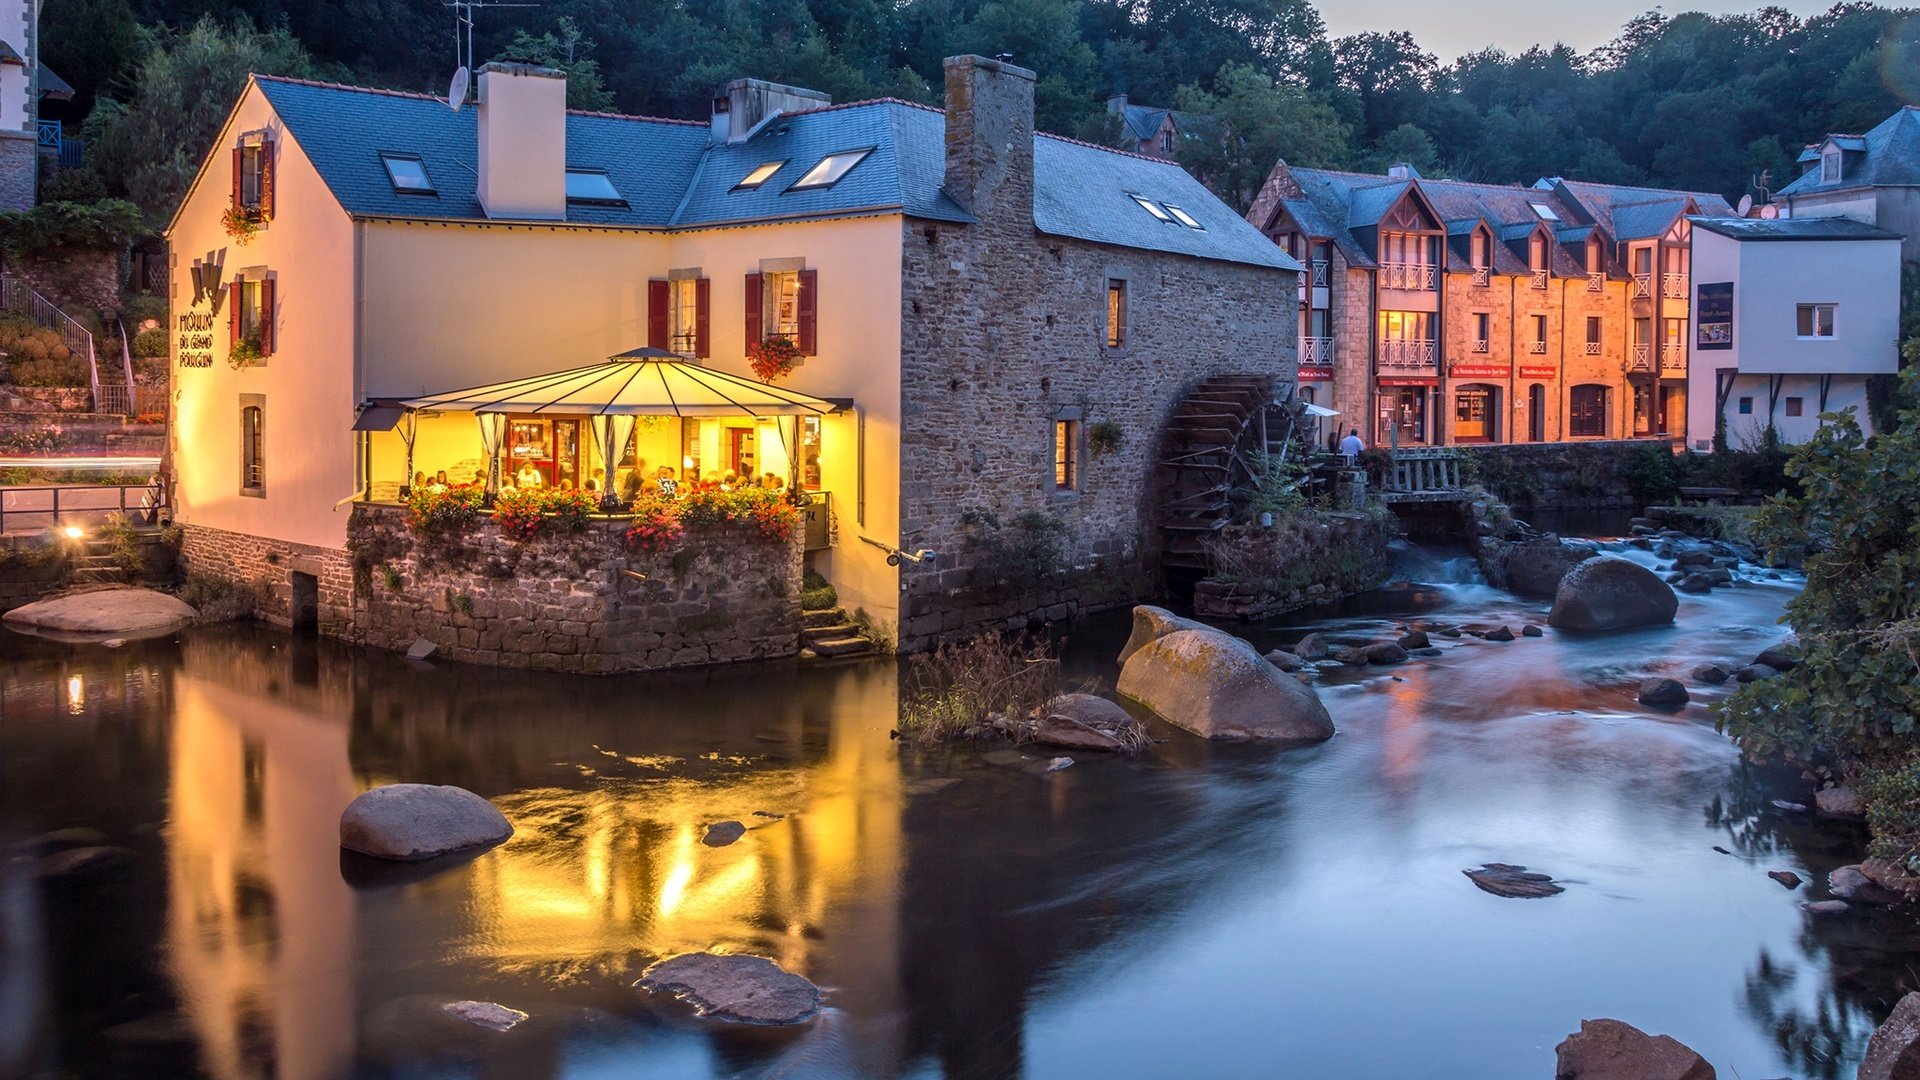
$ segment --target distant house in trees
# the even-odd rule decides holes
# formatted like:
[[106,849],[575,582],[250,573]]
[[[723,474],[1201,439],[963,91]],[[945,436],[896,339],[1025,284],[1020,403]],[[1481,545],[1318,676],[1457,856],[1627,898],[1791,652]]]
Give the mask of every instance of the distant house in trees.
[[73,88],[40,64],[38,32],[39,0],[0,0],[0,211],[32,208],[36,201],[39,161],[43,147],[50,147],[57,157],[64,145],[58,122],[41,123],[40,104],[43,99],[70,99]]
[[1120,130],[1117,148],[1160,159],[1173,160],[1189,119],[1176,110],[1133,104],[1125,93],[1118,93],[1108,98],[1108,113],[1119,120]]
[[1920,107],[1905,106],[1864,134],[1832,133],[1805,148],[1799,158],[1802,175],[1775,195],[1781,216],[1803,218],[1842,216],[1880,226],[1904,236],[1900,256],[1905,260],[1920,260]]

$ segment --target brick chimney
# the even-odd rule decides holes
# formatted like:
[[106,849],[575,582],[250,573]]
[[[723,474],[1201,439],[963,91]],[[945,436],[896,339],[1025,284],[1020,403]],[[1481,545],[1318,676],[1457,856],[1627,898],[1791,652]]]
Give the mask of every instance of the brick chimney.
[[832,103],[831,95],[818,91],[756,79],[736,79],[725,84],[715,95],[711,117],[710,141],[715,144],[744,142],[762,123],[774,116],[822,108]]
[[945,106],[945,190],[954,201],[982,222],[993,220],[1030,226],[1033,221],[1035,72],[1005,62],[968,54],[944,60]]
[[566,118],[566,81],[562,71],[523,63],[491,62],[479,68],[477,196],[489,218],[524,220],[561,220],[565,218]]

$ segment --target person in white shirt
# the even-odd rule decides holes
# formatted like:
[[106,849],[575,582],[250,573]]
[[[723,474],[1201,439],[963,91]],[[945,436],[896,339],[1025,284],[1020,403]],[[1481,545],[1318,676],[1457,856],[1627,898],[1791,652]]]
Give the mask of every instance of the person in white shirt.
[[1365,445],[1358,435],[1357,429],[1350,429],[1348,435],[1342,439],[1339,445],[1339,452],[1351,461],[1364,451]]

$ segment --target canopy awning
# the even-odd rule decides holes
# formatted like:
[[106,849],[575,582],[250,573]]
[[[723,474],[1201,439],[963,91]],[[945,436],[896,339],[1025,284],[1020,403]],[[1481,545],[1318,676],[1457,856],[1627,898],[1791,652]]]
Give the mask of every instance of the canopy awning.
[[362,406],[351,430],[364,432],[391,431],[396,427],[406,411],[405,406],[395,399],[372,399]]
[[1304,405],[1306,415],[1317,417],[1328,417],[1340,415],[1340,411],[1309,402]]
[[847,402],[820,398],[711,369],[652,349],[639,349],[590,366],[404,400],[405,407],[426,411],[581,416],[665,415],[690,417],[822,415],[843,408]]

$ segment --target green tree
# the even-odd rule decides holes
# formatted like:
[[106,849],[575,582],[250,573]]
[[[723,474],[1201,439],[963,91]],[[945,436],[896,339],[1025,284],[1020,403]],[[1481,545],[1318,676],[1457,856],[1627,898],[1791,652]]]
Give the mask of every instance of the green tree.
[[566,75],[567,104],[569,108],[600,111],[612,109],[615,96],[604,85],[597,62],[587,55],[596,47],[594,41],[583,34],[574,19],[563,15],[556,20],[554,28],[536,37],[523,30],[517,31],[513,41],[496,59],[541,65],[563,71]]
[[208,16],[183,33],[157,33],[138,68],[126,102],[103,96],[85,126],[92,168],[106,181],[110,190],[135,202],[156,226],[171,216],[251,73],[311,76],[314,67],[304,48],[284,29],[261,33],[244,20],[226,28]]
[[75,88],[73,114],[82,116],[90,110],[96,97],[128,73],[139,58],[143,42],[140,29],[128,0],[65,0],[44,9],[40,26],[43,62]]
[[1270,75],[1249,65],[1231,65],[1220,72],[1211,91],[1194,86],[1181,89],[1177,102],[1190,121],[1176,155],[1181,164],[1210,184],[1223,201],[1244,213],[1278,159],[1310,168],[1340,164],[1348,155],[1348,130],[1324,99],[1301,87],[1275,81]]

